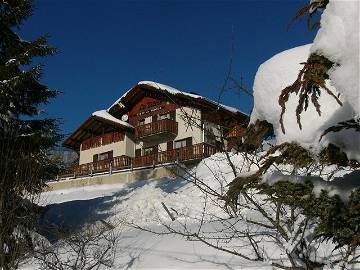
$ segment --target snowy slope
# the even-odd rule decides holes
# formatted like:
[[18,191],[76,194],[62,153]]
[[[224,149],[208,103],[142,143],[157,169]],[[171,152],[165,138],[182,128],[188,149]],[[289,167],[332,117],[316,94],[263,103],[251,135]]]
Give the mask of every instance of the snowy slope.
[[[268,260],[264,262],[251,262],[242,258],[211,248],[198,241],[191,241],[180,235],[169,234],[159,235],[133,229],[133,225],[140,226],[159,233],[168,232],[163,225],[169,226],[173,229],[181,232],[186,224],[186,230],[193,232],[199,232],[210,237],[219,237],[219,231],[231,234],[233,229],[241,230],[248,229],[256,233],[264,230],[241,219],[231,218],[222,210],[223,202],[217,200],[215,196],[206,196],[199,187],[222,194],[226,192],[228,183],[235,177],[224,154],[218,153],[204,160],[195,168],[189,171],[185,178],[169,179],[150,179],[126,184],[93,186],[42,193],[41,204],[49,207],[44,220],[53,224],[61,224],[73,230],[81,227],[88,223],[92,223],[103,220],[116,225],[115,229],[120,236],[114,263],[113,269],[253,269],[273,269],[270,263],[282,260],[287,261],[284,251],[292,248],[292,244],[287,242],[276,244],[270,239],[263,239],[261,243],[264,255]],[[237,172],[246,174],[257,169],[256,162],[256,157],[251,158],[254,163],[244,158],[244,154],[230,154]],[[235,237],[232,241],[219,242],[224,246],[244,253],[251,256],[251,250],[249,242],[245,239]],[[334,247],[333,243],[323,243],[315,255],[327,261]],[[264,218],[256,211],[244,208],[241,212],[242,217],[248,220],[263,222]],[[36,260],[31,259],[23,264],[22,269],[42,269]],[[171,213],[176,218],[173,222],[162,205],[162,201],[166,205]],[[262,195],[253,194],[259,203],[262,199]],[[346,172],[338,172],[337,177]],[[267,209],[271,215],[273,210]]]

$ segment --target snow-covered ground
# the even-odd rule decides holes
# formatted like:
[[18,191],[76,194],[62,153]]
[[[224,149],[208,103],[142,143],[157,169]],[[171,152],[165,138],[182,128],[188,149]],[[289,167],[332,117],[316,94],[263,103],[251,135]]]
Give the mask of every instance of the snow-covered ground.
[[[239,257],[217,250],[198,241],[188,241],[184,236],[169,234],[160,235],[128,226],[124,226],[124,222],[129,222],[160,233],[166,231],[161,223],[170,224],[173,228],[181,230],[181,226],[186,222],[189,230],[195,230],[199,227],[198,218],[202,216],[204,205],[207,204],[207,214],[205,227],[213,231],[213,226],[210,221],[215,217],[226,216],[218,202],[212,201],[198,188],[194,185],[181,178],[173,179],[163,179],[138,181],[129,184],[109,185],[100,185],[41,193],[39,204],[47,206],[48,210],[40,227],[46,224],[55,224],[71,230],[76,230],[88,223],[94,223],[99,220],[105,220],[112,224],[116,224],[119,235],[119,239],[113,269],[226,269],[272,269],[268,263],[250,262]],[[203,162],[186,177],[191,180],[195,177],[207,182],[211,188],[221,193],[225,192],[225,186],[228,181],[233,178],[231,169],[225,161],[225,155],[217,154]],[[21,269],[42,269],[36,260],[31,259],[24,264]],[[173,222],[162,205],[162,201],[176,218]],[[235,154],[232,159],[236,162],[238,158]],[[55,239],[48,235],[49,239]]]
[[[191,241],[183,235],[167,233],[169,228],[177,232],[198,233],[209,239],[231,234],[235,231],[248,231],[260,235],[264,234],[264,229],[243,221],[248,220],[263,222],[264,218],[259,212],[248,209],[241,211],[241,218],[229,218],[228,214],[223,207],[223,202],[201,191],[201,187],[224,195],[227,189],[226,185],[233,179],[233,172],[227,161],[225,154],[219,153],[203,161],[183,178],[170,179],[166,178],[154,180],[150,179],[126,184],[93,186],[48,192],[44,192],[41,196],[39,203],[49,209],[39,225],[41,233],[49,238],[55,246],[62,242],[56,236],[52,235],[41,229],[50,224],[59,226],[69,231],[76,231],[90,223],[95,224],[101,220],[115,226],[114,230],[118,236],[112,269],[273,269],[271,263],[276,262],[287,263],[283,251],[292,248],[293,243],[287,242],[277,244],[263,236],[259,243],[262,254],[268,260],[253,262],[232,254],[227,253],[208,246],[200,241]],[[217,240],[211,242],[251,257],[253,253],[248,240],[236,236],[232,239],[223,241]],[[253,164],[244,158],[243,154],[229,154],[238,174],[256,170],[256,161],[252,158]],[[314,253],[326,263],[329,256],[334,256],[331,251],[335,246],[331,243],[325,243]],[[38,260],[30,259],[23,264],[21,269],[43,269]],[[65,261],[69,254],[65,251],[62,256]],[[261,201],[261,195],[254,195],[257,200]],[[132,226],[139,226],[146,230],[137,229]],[[166,206],[171,216],[166,211],[162,204]],[[273,210],[266,209],[271,215]],[[171,220],[172,215],[176,220]],[[104,265],[101,269],[107,269]]]

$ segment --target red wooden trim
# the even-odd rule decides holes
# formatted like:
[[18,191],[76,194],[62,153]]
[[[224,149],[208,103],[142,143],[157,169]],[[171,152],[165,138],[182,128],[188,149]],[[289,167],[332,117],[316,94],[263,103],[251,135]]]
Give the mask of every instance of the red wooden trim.
[[139,126],[135,127],[135,138],[139,139],[157,134],[164,133],[171,133],[176,135],[178,132],[178,124],[176,121],[169,119],[165,119],[153,122]]
[[128,113],[129,119],[129,123],[134,126],[137,126],[139,120],[152,116],[160,114],[163,114],[174,110],[179,107],[176,104],[167,102],[167,101],[162,100],[158,100],[154,98],[150,97],[143,97]]
[[123,141],[125,136],[124,133],[118,132],[110,132],[112,133],[107,133],[103,135],[99,136],[96,136],[83,141],[81,145],[81,151],[90,149],[91,148],[99,147],[105,145],[120,141]]
[[61,177],[76,176],[81,176],[90,175],[94,173],[110,171],[110,167],[114,169],[123,169],[133,167],[141,167],[154,165],[168,163],[172,163],[178,161],[197,160],[205,158],[210,156],[216,153],[216,149],[215,146],[204,143],[200,143],[186,147],[153,153],[148,155],[131,158],[127,156],[118,156],[111,159],[105,160],[79,165],[72,168],[65,172]]

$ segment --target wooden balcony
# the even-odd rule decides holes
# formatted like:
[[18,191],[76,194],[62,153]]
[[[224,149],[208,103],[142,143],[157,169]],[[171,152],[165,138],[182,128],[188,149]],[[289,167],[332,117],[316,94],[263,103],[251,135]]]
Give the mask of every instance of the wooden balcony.
[[71,168],[61,175],[62,178],[70,177],[85,176],[103,172],[109,172],[113,170],[119,170],[129,168],[131,167],[131,158],[127,156],[123,155],[124,156],[118,156],[111,159],[106,160],[102,160],[95,162],[88,163],[76,166]]
[[110,132],[112,133],[107,133],[103,135],[90,138],[82,142],[81,147],[81,151],[85,150],[98,147],[112,143],[125,140],[124,139],[124,134],[119,132]]
[[205,143],[201,143],[199,144],[193,145],[176,149],[169,150],[151,154],[143,156],[135,157],[133,160],[133,167],[141,167],[155,165],[159,164],[170,163],[178,161],[182,161],[199,160],[210,156],[216,152],[215,146],[210,145]]
[[225,136],[225,138],[229,139],[230,138],[241,137],[245,134],[246,130],[246,128],[242,127],[239,125],[235,125]]
[[161,120],[146,124],[135,127],[135,138],[138,139],[144,140],[153,138],[158,136],[161,134],[162,136],[167,135],[172,135],[176,136],[178,132],[178,123],[174,120],[168,119],[165,119]]
[[183,161],[200,160],[210,156],[216,152],[215,146],[204,143],[194,145],[176,149],[170,150],[133,158],[126,156],[120,156],[110,159],[79,165],[72,168],[60,176],[61,178],[83,176],[91,175],[96,173],[111,172],[114,170],[119,170],[129,168],[134,168],[151,166],[168,163],[173,163],[177,161]]

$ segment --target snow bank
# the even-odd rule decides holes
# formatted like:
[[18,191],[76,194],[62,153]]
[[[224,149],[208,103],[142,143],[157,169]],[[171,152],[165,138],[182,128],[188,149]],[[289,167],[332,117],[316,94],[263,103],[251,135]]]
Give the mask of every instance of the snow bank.
[[[342,109],[337,103],[333,97],[325,94],[321,95],[319,101],[321,105],[322,116],[318,115],[314,106],[310,104],[308,110],[302,113],[301,118],[302,130],[299,129],[296,119],[296,109],[298,102],[298,96],[292,94],[286,104],[286,111],[284,115],[285,135],[281,130],[279,121],[280,119],[281,108],[278,103],[278,99],[282,89],[292,84],[296,79],[299,72],[303,67],[302,63],[306,61],[310,53],[311,44],[291,49],[280,53],[276,55],[261,65],[257,72],[254,83],[254,108],[251,117],[251,122],[255,122],[256,119],[265,120],[273,124],[275,134],[277,139],[277,143],[282,143],[288,141],[296,141],[307,146],[317,144],[320,137],[323,131],[323,125],[331,118],[334,113]],[[336,90],[328,83],[329,90],[336,92]]]
[[[254,107],[251,117],[252,124],[256,119],[265,120],[274,125],[274,130],[278,143],[296,141],[306,148],[316,152],[330,143],[337,145],[346,153],[349,159],[360,160],[360,134],[351,129],[334,133],[330,132],[319,142],[320,137],[324,130],[341,122],[349,120],[359,115],[359,5],[359,1],[331,1],[323,13],[321,20],[321,27],[315,39],[313,44],[306,45],[287,50],[276,55],[261,65],[257,72],[254,83]],[[325,56],[336,64],[329,72],[330,79],[326,83],[328,88],[335,94],[339,94],[344,106],[339,106],[333,97],[323,92],[319,99],[322,115],[318,115],[311,102],[308,109],[301,114],[302,131],[298,127],[296,119],[296,109],[299,97],[293,93],[286,104],[286,111],[283,119],[286,133],[283,134],[279,123],[281,108],[277,101],[282,90],[294,82],[303,66],[301,63],[306,61],[312,52]]]
[[[117,203],[112,210],[114,214],[114,220],[126,217],[126,221],[131,223],[134,222],[141,225],[158,224],[170,222],[171,220],[162,205],[163,202],[177,220],[192,222],[202,216],[204,209],[204,205],[206,205],[206,213],[205,220],[211,220],[215,217],[225,216],[222,208],[223,202],[212,198],[200,189],[205,190],[209,192],[214,191],[224,195],[228,189],[227,185],[233,180],[234,175],[230,166],[227,161],[225,154],[221,153],[217,153],[209,158],[205,159],[195,168],[184,174],[183,178],[172,179],[148,180],[143,181],[143,185],[121,196],[121,203]],[[231,154],[231,159],[238,173],[246,173],[250,170],[256,171],[256,167],[241,154]]]
[[330,79],[337,90],[347,100],[358,117],[360,116],[360,111],[359,64],[359,15],[360,5],[359,1],[336,0],[338,1],[330,1],[322,15],[321,20],[321,26],[315,38],[311,51],[327,58],[338,65],[333,68],[329,73]]

